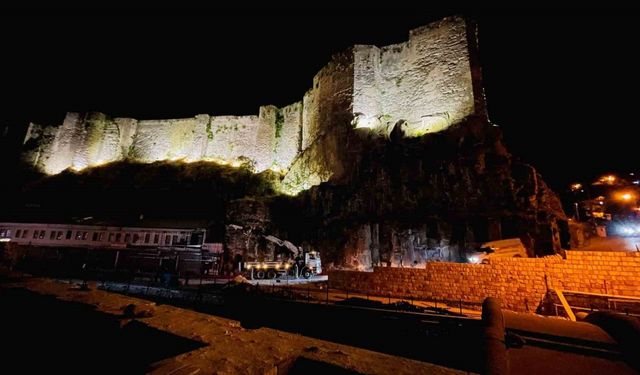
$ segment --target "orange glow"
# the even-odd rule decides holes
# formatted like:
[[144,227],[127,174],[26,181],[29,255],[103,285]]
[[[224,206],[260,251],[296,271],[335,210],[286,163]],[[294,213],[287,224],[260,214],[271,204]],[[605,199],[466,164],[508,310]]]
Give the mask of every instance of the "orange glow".
[[582,188],[582,185],[579,183],[575,183],[571,185],[571,189],[572,191],[576,191]]
[[612,184],[617,180],[616,176],[612,175],[608,175],[601,177],[599,180],[600,183],[608,184]]
[[630,192],[619,192],[614,195],[614,196],[617,200],[626,201],[624,202],[629,202],[635,199],[636,198],[634,194]]
[[597,179],[598,180],[592,183],[595,185],[613,185],[619,182],[617,176],[613,175],[604,175]]

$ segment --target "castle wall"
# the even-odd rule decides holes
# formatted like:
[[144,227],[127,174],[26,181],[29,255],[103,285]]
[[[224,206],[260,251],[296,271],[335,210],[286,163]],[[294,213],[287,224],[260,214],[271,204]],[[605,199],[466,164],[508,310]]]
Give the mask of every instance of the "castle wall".
[[[163,120],[140,120],[137,125],[137,129],[132,146],[127,155],[130,159],[143,162],[152,162],[160,160],[166,160],[185,159],[195,154],[203,154],[203,146],[204,124],[196,118],[189,119]],[[208,121],[208,116],[205,117],[204,121]]]
[[355,114],[357,127],[378,127],[388,134],[396,122],[406,120],[405,135],[416,136],[443,129],[474,112],[474,98],[466,23],[463,19],[450,18],[412,31],[407,42],[380,48],[373,46],[357,46],[337,55],[313,78],[313,85],[301,101],[280,109],[273,106],[262,106],[258,116],[222,116],[198,115],[192,118],[161,120],[112,119],[100,113],[69,113],[62,124],[53,130],[32,125],[25,141],[29,146],[23,158],[47,174],[56,174],[67,168],[81,169],[119,160],[150,162],[165,160],[182,160],[187,162],[205,160],[236,165],[248,163],[256,173],[270,168],[285,173],[281,191],[293,194],[331,179],[344,184],[358,153],[359,133],[353,130]]
[[353,97],[353,54],[351,49],[342,53],[334,55],[331,60],[313,79],[313,87],[305,95],[303,101],[303,124],[302,151],[306,150],[321,135],[336,126],[345,125],[341,120],[351,120],[351,113]]
[[273,158],[273,162],[278,169],[285,169],[289,168],[295,159],[300,154],[302,135],[303,117],[303,106],[301,101],[287,106],[280,109],[275,120],[274,139],[275,144],[273,149],[274,153]]
[[[112,119],[101,113],[68,113],[62,125],[57,127],[47,127],[31,124],[24,144],[37,143],[32,149],[24,152],[24,160],[46,173],[55,174],[69,168],[80,169],[126,159],[141,162],[153,162],[163,160],[182,160],[187,162],[203,160],[211,160],[223,163],[249,162],[257,173],[276,165],[287,169],[298,153],[302,113],[301,105],[298,103],[281,109],[271,106],[261,107],[259,116],[220,116],[198,115],[193,118],[162,120],[139,120],[124,118]],[[276,120],[281,122],[276,131]]]
[[[257,152],[256,147],[256,143],[260,140],[264,147],[270,147],[273,140],[269,137],[268,124],[261,123],[264,118],[275,118],[271,110],[263,111],[262,108],[260,116],[224,116],[211,118],[210,129],[207,136],[206,150],[203,157],[208,159],[235,160],[243,156],[251,160],[255,165],[257,169],[263,170],[267,168],[269,163],[265,159],[264,153]],[[200,158],[194,160],[200,160]]]
[[282,190],[289,194],[294,194],[326,181],[333,177],[340,178],[345,168],[344,163],[350,163],[344,157],[348,134],[351,129],[353,92],[353,55],[351,50],[344,53],[334,55],[332,61],[315,76],[313,82],[313,88],[306,93],[303,102],[301,151],[284,177]]
[[418,136],[442,130],[474,112],[474,96],[466,24],[463,19],[455,18],[446,19],[411,31],[409,40],[403,43],[382,47],[358,45],[354,49],[354,87],[353,112],[358,115],[357,126],[377,129],[388,134],[396,123],[404,121],[403,129],[406,136]]

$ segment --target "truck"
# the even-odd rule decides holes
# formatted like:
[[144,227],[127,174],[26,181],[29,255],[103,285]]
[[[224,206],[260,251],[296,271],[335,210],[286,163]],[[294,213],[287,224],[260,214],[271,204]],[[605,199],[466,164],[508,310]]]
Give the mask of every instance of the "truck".
[[278,261],[252,261],[244,262],[243,267],[245,273],[252,279],[274,279],[285,276],[289,276],[297,278],[301,277],[308,279],[314,276],[322,273],[321,259],[319,251],[303,251],[294,254],[293,259],[289,259]]
[[483,243],[478,250],[473,251],[466,255],[469,263],[488,263],[490,259],[496,258],[519,257],[527,257],[526,249],[519,238],[508,238],[510,239],[505,239]]

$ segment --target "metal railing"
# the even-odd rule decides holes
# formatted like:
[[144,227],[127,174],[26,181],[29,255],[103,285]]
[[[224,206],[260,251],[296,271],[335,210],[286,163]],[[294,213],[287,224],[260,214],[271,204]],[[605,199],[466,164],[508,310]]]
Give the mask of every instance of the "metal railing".
[[[640,298],[636,297],[597,293],[567,290],[562,290],[562,294],[564,295],[571,310],[576,311],[590,312],[599,311],[608,311],[622,313],[631,316],[640,317]],[[556,315],[562,315],[559,310],[565,309],[561,303],[553,302]]]

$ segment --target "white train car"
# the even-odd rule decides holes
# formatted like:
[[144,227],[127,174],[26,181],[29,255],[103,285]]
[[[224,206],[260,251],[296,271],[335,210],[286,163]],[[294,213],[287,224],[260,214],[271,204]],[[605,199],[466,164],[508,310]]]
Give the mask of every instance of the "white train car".
[[138,249],[151,248],[166,248],[190,250],[202,250],[205,238],[205,230],[197,228],[191,229],[163,228],[129,227],[69,224],[19,223],[5,222],[0,224],[0,242],[9,242],[21,245],[53,247],[110,248],[116,249],[121,248],[134,248]]

